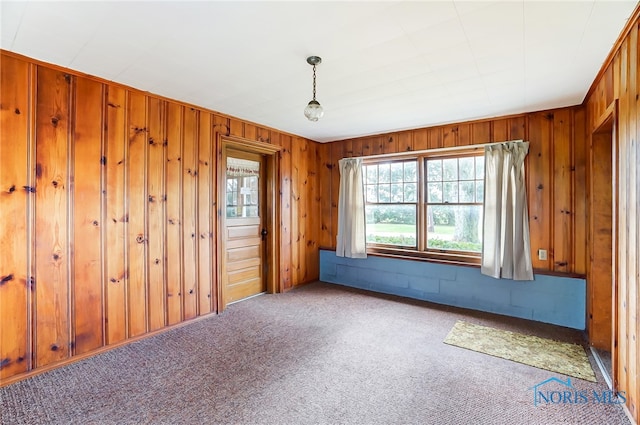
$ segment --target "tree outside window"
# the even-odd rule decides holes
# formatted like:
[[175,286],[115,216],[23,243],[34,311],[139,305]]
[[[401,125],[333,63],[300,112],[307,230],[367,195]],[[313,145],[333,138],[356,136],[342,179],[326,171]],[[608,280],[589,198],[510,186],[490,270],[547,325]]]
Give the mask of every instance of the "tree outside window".
[[367,165],[363,166],[366,203],[365,207],[367,243],[396,245],[415,248],[417,244],[417,213],[418,189],[417,166],[416,160],[411,160]]
[[482,219],[484,188],[484,157],[480,156],[470,157],[427,159],[426,163],[427,211],[427,248],[477,252],[481,252],[482,246]]

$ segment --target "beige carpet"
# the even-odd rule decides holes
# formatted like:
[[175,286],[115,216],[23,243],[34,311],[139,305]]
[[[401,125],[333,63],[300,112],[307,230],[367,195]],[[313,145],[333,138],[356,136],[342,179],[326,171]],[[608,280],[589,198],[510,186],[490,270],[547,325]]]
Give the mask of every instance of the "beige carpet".
[[583,347],[579,345],[552,340],[478,325],[458,320],[444,341],[447,344],[506,359],[569,376],[597,383],[593,370]]

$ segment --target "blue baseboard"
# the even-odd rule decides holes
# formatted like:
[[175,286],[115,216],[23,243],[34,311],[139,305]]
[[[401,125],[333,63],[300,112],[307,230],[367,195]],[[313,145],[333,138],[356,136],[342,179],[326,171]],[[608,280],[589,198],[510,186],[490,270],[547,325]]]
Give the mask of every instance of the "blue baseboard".
[[538,321],[581,330],[585,330],[586,318],[586,283],[584,279],[544,275],[536,275],[534,281],[519,281],[495,279],[481,274],[479,268],[450,265],[418,261],[371,256],[365,259],[354,259],[337,257],[333,251],[320,250],[320,280],[331,283],[438,303]]

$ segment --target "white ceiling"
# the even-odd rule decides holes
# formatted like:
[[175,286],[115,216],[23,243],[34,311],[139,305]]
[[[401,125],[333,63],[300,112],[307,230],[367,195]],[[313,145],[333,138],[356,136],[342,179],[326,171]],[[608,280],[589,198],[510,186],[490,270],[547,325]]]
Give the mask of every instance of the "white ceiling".
[[[194,104],[321,142],[392,131],[580,104],[635,6],[637,1],[347,1],[338,2],[322,1],[169,1],[13,2],[1,0],[1,48],[174,99]],[[303,115],[303,109],[312,96],[312,67],[305,62],[308,55],[320,55],[324,61],[317,67],[317,99],[326,111],[321,121],[312,124]]]

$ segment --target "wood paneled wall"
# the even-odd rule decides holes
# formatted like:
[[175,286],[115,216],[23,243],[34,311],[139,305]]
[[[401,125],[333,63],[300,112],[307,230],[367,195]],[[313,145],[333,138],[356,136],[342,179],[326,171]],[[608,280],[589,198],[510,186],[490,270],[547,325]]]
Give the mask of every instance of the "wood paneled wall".
[[[585,133],[586,112],[583,107],[572,107],[488,120],[461,123],[345,140],[323,145],[318,149],[321,154],[321,220],[320,241],[323,247],[335,249],[335,236],[337,232],[337,213],[339,178],[338,160],[344,157],[362,156],[479,144],[521,139],[531,142],[525,166],[526,170],[533,265],[536,270],[582,274],[586,274],[586,165],[587,155]],[[537,249],[548,249],[548,260],[538,260]]]
[[281,232],[279,289],[283,291],[318,278],[318,229],[316,222],[320,209],[317,143],[250,123],[37,62],[2,51],[0,88],[0,385],[150,333],[216,311],[217,267],[216,145],[218,132],[283,146],[279,179]]
[[617,381],[619,390],[626,392],[626,405],[635,421],[639,421],[640,390],[639,386],[640,360],[638,354],[640,350],[640,303],[638,297],[640,290],[640,225],[638,217],[640,209],[640,108],[638,104],[640,96],[640,42],[639,38],[640,26],[639,11],[637,7],[627,27],[604,69],[594,83],[586,101],[589,135],[599,127],[612,111],[618,119],[614,126],[617,136],[617,152],[613,152],[617,168],[613,197],[617,199],[617,219],[614,225],[617,229],[614,246],[617,251],[617,265],[614,270],[617,277],[617,296],[616,303],[617,317],[614,329],[614,338],[617,344],[617,355],[614,360],[617,364]]

